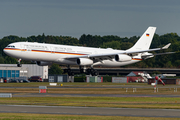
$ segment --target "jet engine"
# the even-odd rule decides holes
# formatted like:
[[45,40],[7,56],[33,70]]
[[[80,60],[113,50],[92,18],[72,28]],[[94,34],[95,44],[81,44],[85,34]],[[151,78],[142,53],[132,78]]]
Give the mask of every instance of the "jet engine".
[[129,56],[124,54],[119,54],[115,55],[115,60],[118,62],[122,62],[131,61],[132,59],[133,58]]
[[93,64],[93,60],[86,58],[78,58],[77,60],[77,64],[80,65],[92,65]]
[[38,61],[36,61],[36,64],[40,66],[45,66],[53,64],[50,62]]

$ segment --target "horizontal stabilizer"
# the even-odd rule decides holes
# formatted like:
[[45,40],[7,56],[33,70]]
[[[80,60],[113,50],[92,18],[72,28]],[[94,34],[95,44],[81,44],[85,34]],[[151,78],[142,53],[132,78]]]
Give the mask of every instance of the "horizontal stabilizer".
[[164,53],[160,53],[154,54],[150,53],[146,55],[145,55],[140,56],[144,59],[146,59],[159,55],[163,55],[170,54],[174,54],[176,52],[168,52]]
[[155,55],[161,55],[170,54],[174,54],[176,52],[165,52],[167,53],[162,53],[152,54]]
[[170,43],[168,44],[163,47],[162,48],[162,49],[166,49],[170,47],[169,46],[172,44]]

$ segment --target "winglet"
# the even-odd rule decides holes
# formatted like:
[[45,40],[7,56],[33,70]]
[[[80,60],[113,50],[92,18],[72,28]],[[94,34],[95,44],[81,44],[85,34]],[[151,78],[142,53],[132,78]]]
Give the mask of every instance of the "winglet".
[[170,43],[168,44],[163,47],[162,48],[162,49],[166,49],[170,47],[169,46],[172,44]]

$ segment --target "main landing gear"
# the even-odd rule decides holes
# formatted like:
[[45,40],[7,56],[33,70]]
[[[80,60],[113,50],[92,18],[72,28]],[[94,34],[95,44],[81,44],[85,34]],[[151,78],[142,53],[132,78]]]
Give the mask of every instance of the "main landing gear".
[[72,72],[72,69],[71,71],[69,64],[67,69],[64,69],[64,73],[68,73],[69,76],[74,76],[74,72]]
[[[83,68],[85,67],[79,66],[80,73],[84,73],[88,75],[97,76],[97,72],[94,68],[93,70],[93,67],[86,69]],[[72,72],[72,69],[71,71],[69,64],[67,69],[64,69],[64,73],[68,73],[69,76],[74,76],[74,72]]]
[[87,76],[88,75],[97,76],[97,72],[94,68],[90,67],[92,68],[88,68],[86,71]]
[[94,68],[93,70],[93,67],[86,69],[84,68],[86,67],[79,66],[80,72],[80,73],[84,73],[88,75],[97,76],[97,72]]
[[18,59],[17,67],[22,67],[22,64],[20,64],[21,60],[22,59]]

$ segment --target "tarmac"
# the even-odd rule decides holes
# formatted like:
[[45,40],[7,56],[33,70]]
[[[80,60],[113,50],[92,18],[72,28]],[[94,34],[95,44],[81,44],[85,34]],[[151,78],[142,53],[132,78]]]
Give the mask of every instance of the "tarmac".
[[0,105],[0,113],[25,113],[44,114],[57,114],[76,115],[90,115],[109,116],[123,116],[142,117],[158,117],[175,118],[180,118],[180,110],[178,109],[148,109],[130,108],[109,108],[91,107],[80,107],[62,106],[43,106],[25,105]]

